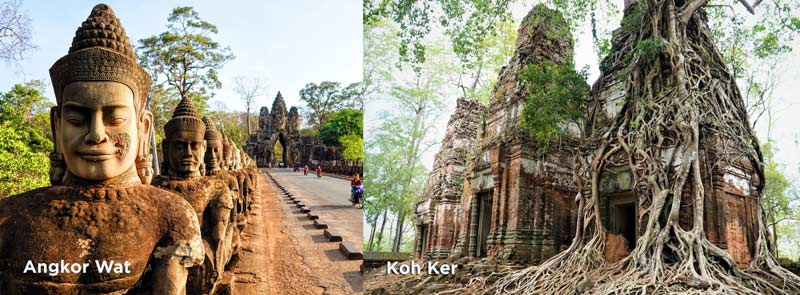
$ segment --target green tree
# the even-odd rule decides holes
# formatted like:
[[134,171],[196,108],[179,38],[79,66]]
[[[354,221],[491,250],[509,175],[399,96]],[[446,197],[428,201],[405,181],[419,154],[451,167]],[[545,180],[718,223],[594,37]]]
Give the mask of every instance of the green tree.
[[178,7],[173,9],[168,18],[167,31],[155,36],[148,37],[140,40],[137,49],[137,54],[140,61],[153,76],[156,85],[162,82],[176,90],[181,98],[188,97],[193,98],[196,106],[205,111],[207,98],[211,96],[210,91],[222,87],[218,77],[218,71],[228,62],[234,58],[229,47],[223,47],[211,38],[219,32],[216,26],[201,19],[198,13],[191,7]]
[[528,90],[523,111],[523,126],[527,128],[533,137],[544,145],[560,138],[571,125],[578,126],[579,131],[583,129],[581,119],[585,117],[586,99],[589,93],[589,87],[586,83],[586,70],[580,73],[575,70],[574,65],[570,62],[562,65],[546,61],[539,64],[528,65],[523,71],[522,78]]
[[778,248],[779,224],[786,221],[795,221],[800,220],[800,214],[793,205],[800,200],[793,188],[790,180],[786,177],[781,169],[781,165],[775,160],[775,149],[770,141],[766,141],[762,146],[762,150],[764,157],[764,172],[765,184],[760,198],[767,224],[770,228],[772,236],[771,238],[774,245],[775,245],[776,257],[779,253]]
[[333,146],[342,145],[343,143],[339,141],[340,138],[346,135],[354,134],[360,137],[363,137],[363,113],[361,110],[349,109],[343,109],[331,115],[326,123],[318,130],[319,137],[325,144]]
[[[52,104],[40,91],[32,87],[15,84],[9,92],[0,94],[0,122],[10,122],[16,129],[21,140],[25,142],[33,152],[50,152],[53,148],[51,136],[49,111]],[[37,81],[33,81],[26,84],[29,85],[37,85]]]
[[324,81],[319,84],[313,83],[306,84],[299,92],[300,100],[307,104],[303,111],[309,125],[318,131],[328,121],[331,114],[342,109],[356,105],[353,103],[354,97],[348,96],[354,94],[351,92],[345,94],[339,82],[328,81]]
[[388,85],[394,80],[393,73],[397,68],[399,41],[397,37],[399,30],[395,24],[382,18],[378,21],[364,24],[364,55],[363,59],[364,67],[363,78],[362,82],[364,91],[364,99],[371,97],[382,90],[392,86]]
[[348,134],[339,138],[339,141],[344,148],[343,152],[343,156],[345,160],[362,162],[364,159],[364,145],[363,138],[356,134]]
[[35,152],[29,144],[29,135],[25,134],[25,130],[20,130],[19,126],[10,121],[4,121],[0,123],[0,198],[27,191],[32,189],[49,185],[48,168],[49,170],[49,159],[46,152],[43,151]]
[[31,86],[41,85],[40,81],[30,81],[25,86],[17,84],[8,92],[0,94],[0,198],[49,185],[48,173],[49,165],[48,153],[52,151],[53,147],[51,136],[49,111],[52,104],[44,97],[40,91]]

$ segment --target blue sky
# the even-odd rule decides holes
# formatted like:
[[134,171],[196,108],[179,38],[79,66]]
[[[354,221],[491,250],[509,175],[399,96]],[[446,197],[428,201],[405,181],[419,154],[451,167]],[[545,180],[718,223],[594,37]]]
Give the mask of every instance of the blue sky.
[[[281,91],[288,106],[300,106],[298,91],[307,83],[329,80],[347,84],[362,80],[362,3],[357,0],[335,1],[120,1],[109,0],[103,3],[110,5],[126,30],[132,44],[136,45],[140,39],[161,33],[166,30],[166,18],[175,6],[193,6],[203,19],[217,25],[219,32],[214,39],[223,45],[229,46],[236,57],[220,71],[221,89],[215,91],[216,96],[208,101],[221,100],[230,110],[244,110],[244,104],[232,90],[234,76],[260,77],[268,83],[269,88],[268,95],[257,99],[257,108],[271,105],[277,91]],[[18,67],[7,64],[0,64],[0,92],[8,91],[14,84],[33,79],[43,79],[49,83],[48,69],[57,59],[66,54],[76,30],[89,14],[93,6],[103,2],[89,1],[57,1],[23,0],[23,9],[32,20],[33,30],[33,41],[39,48],[22,63],[22,72]],[[47,97],[54,101],[52,88],[48,87]]]

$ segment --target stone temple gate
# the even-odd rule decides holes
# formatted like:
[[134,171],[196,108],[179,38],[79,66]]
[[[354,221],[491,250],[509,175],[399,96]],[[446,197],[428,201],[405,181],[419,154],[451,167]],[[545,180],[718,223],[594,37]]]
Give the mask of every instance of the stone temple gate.
[[282,162],[285,167],[291,166],[297,162],[299,153],[295,144],[295,142],[299,136],[300,124],[300,118],[296,107],[292,107],[288,112],[282,96],[279,91],[273,103],[271,111],[268,107],[261,107],[258,123],[259,130],[255,134],[251,134],[245,147],[246,151],[255,159],[259,167],[278,167]]
[[324,171],[335,173],[349,174],[361,172],[361,163],[354,163],[343,159],[341,147],[328,147],[316,136],[300,135],[301,119],[297,107],[291,107],[288,111],[281,93],[279,91],[273,102],[271,110],[267,107],[261,107],[258,123],[259,128],[255,134],[251,134],[245,146],[246,152],[255,160],[258,167],[292,167],[296,165],[307,165],[311,167],[322,166]]

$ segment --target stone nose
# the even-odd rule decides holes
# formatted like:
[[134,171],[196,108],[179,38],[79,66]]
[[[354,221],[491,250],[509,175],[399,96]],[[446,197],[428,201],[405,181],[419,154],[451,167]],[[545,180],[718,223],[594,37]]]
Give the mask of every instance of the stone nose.
[[86,143],[95,145],[103,143],[108,141],[108,136],[105,131],[105,126],[101,116],[97,114],[90,119],[88,134],[86,134],[85,139]]

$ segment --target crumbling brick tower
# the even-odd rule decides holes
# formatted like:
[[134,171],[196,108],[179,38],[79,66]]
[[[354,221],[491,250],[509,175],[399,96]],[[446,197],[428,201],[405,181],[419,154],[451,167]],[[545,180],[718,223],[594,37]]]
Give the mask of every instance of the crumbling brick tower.
[[[489,257],[495,260],[527,262],[537,262],[553,255],[570,243],[574,230],[574,203],[575,189],[572,180],[572,169],[575,144],[567,140],[545,153],[522,126],[522,113],[528,86],[521,78],[521,71],[529,65],[547,61],[564,64],[572,55],[571,37],[562,18],[543,6],[537,6],[525,17],[520,27],[515,52],[508,65],[502,68],[490,103],[481,117],[480,124],[464,153],[465,172],[462,185],[445,184],[439,156],[448,152],[443,144],[422,199],[417,206],[417,237],[415,247],[416,254],[433,258],[454,257]],[[451,188],[461,188],[459,193]]]
[[[515,54],[507,66],[502,69],[476,143],[468,157],[458,216],[433,222],[434,228],[451,228],[441,223],[452,220],[457,238],[450,252],[451,257],[487,257],[494,261],[536,264],[565,249],[571,242],[575,234],[576,220],[574,199],[577,194],[573,176],[575,156],[582,154],[578,149],[578,127],[564,126],[571,132],[556,145],[543,149],[521,126],[526,87],[519,74],[525,66],[548,60],[561,64],[572,55],[571,38],[556,13],[541,6],[536,6],[521,23]],[[753,258],[758,231],[757,210],[760,188],[763,184],[748,158],[728,148],[728,139],[712,135],[701,142],[700,151],[703,189],[706,193],[703,216],[705,233],[711,242],[728,251],[741,268]],[[610,234],[622,236],[625,244],[622,248],[632,249],[642,232],[642,226],[636,221],[642,206],[637,195],[637,188],[628,165],[606,167],[599,180],[601,221]],[[596,134],[603,134],[620,113],[628,95],[622,73],[626,65],[622,52],[616,50],[601,63],[602,74],[593,87],[585,120]],[[692,201],[687,199],[680,211],[679,223],[684,230],[692,227]],[[677,152],[666,148],[662,153],[665,162]],[[615,163],[626,163],[627,154],[617,153]],[[617,46],[624,43],[617,31],[612,42]],[[692,196],[687,191],[682,197]],[[432,233],[424,232],[430,238]]]
[[[760,188],[763,184],[751,161],[744,152],[735,148],[736,144],[729,139],[716,134],[705,133],[700,136],[699,151],[703,189],[705,193],[703,209],[703,226],[707,239],[719,247],[727,250],[739,267],[745,267],[755,255],[755,244],[758,237],[758,212]],[[599,199],[602,223],[610,233],[624,236],[630,250],[634,248],[636,241],[643,232],[644,225],[635,221],[642,207],[639,201],[638,193],[644,190],[644,184],[639,182],[639,187],[634,186],[632,174],[628,165],[610,167],[601,175],[599,184],[600,194]],[[589,119],[597,135],[605,132],[622,113],[625,101],[632,96],[626,88],[627,83],[624,71],[628,65],[625,59],[625,51],[619,50],[628,41],[621,28],[614,32],[612,40],[614,50],[601,63],[601,75],[592,87]],[[690,187],[682,193],[681,207],[678,222],[683,229],[690,229],[693,225],[691,191]],[[662,163],[667,163],[675,155],[682,153],[673,147],[666,147],[661,150]],[[627,159],[627,155],[622,152],[613,156],[618,159]],[[677,160],[670,169],[674,169],[681,163]],[[626,15],[630,12],[631,6],[627,4]],[[750,124],[746,120],[741,124]]]
[[[574,204],[575,188],[572,181],[573,149],[571,141],[567,139],[545,151],[522,126],[522,113],[528,86],[521,78],[521,72],[528,65],[549,61],[560,64],[570,59],[573,53],[571,37],[563,20],[557,13],[542,6],[537,6],[525,17],[520,26],[515,52],[508,65],[502,68],[487,113],[488,118],[483,123],[467,176],[465,189],[461,202],[463,208],[457,244],[453,252],[453,256],[488,257],[494,260],[510,260],[522,262],[538,262],[553,255],[570,243],[574,231]],[[576,127],[568,126],[570,131],[577,133]]]
[[481,116],[486,108],[477,101],[458,98],[455,111],[451,116],[448,122],[448,127],[438,153],[435,157],[434,164],[424,191],[417,202],[415,214],[417,235],[415,237],[415,257],[447,258],[456,239],[456,231],[461,209],[459,201],[463,190],[464,177],[467,155],[477,136]]

